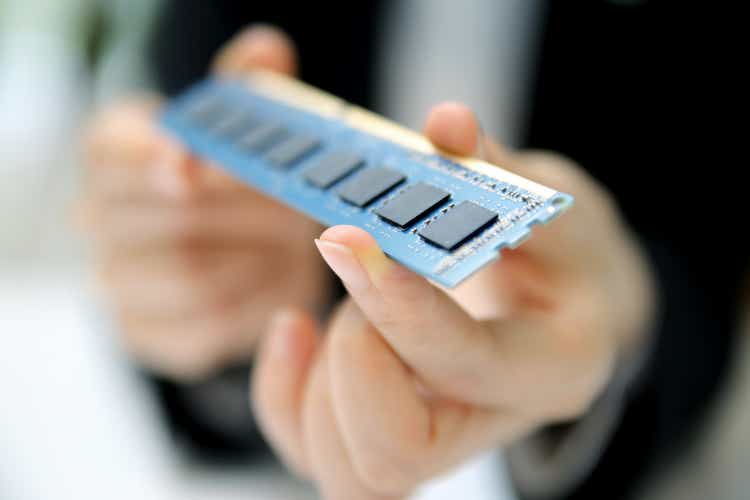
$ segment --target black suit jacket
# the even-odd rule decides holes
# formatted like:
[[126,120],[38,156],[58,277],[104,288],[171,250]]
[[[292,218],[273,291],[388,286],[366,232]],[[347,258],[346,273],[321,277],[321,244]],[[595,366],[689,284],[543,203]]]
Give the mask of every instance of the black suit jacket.
[[[747,245],[736,239],[727,244],[712,244],[731,231],[744,206],[743,187],[732,165],[720,165],[712,139],[717,125],[712,106],[722,100],[724,68],[715,55],[728,51],[719,36],[725,14],[702,6],[663,2],[588,1],[548,3],[544,16],[525,140],[527,147],[551,149],[572,157],[610,189],[649,253],[657,271],[662,305],[654,352],[641,384],[631,394],[623,421],[592,474],[572,493],[571,498],[627,498],[656,463],[675,455],[720,386],[730,360],[739,286],[747,264]],[[162,90],[171,95],[205,74],[213,53],[234,33],[250,22],[272,22],[287,31],[298,45],[302,79],[367,108],[372,103],[375,42],[386,2],[301,2],[281,1],[181,0],[167,2],[155,32],[150,56]],[[173,419],[200,435],[207,430],[181,414],[185,408],[172,408]]]

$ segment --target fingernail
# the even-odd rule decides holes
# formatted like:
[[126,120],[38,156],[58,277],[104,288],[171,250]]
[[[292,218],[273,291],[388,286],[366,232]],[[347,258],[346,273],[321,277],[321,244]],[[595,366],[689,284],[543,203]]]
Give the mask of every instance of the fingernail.
[[327,240],[315,239],[315,243],[324,260],[342,281],[347,288],[353,291],[366,289],[370,284],[370,279],[367,272],[357,258],[353,251],[347,246]]

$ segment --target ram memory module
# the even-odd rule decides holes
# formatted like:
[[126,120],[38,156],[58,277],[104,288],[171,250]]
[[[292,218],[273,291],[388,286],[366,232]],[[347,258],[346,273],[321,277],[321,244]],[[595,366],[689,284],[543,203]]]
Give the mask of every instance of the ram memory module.
[[[440,285],[451,288],[499,257],[502,247],[514,248],[529,236],[532,225],[549,222],[573,204],[572,197],[480,160],[454,157],[437,151],[424,136],[295,80],[268,72],[252,72],[242,79],[214,78],[198,83],[168,103],[160,118],[162,126],[197,156],[219,166],[240,181],[288,205],[326,225],[350,224],[368,231],[391,258]],[[290,244],[298,244],[290,234]]]

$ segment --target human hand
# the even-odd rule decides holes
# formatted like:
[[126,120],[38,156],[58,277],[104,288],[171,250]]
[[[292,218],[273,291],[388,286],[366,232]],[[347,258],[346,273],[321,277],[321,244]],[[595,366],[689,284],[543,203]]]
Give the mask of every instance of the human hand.
[[[85,137],[87,180],[85,185],[84,220],[92,239],[102,288],[110,300],[125,343],[139,362],[155,371],[179,379],[199,378],[231,362],[248,359],[271,311],[287,303],[315,310],[329,300],[329,275],[311,245],[304,244],[320,232],[318,224],[236,182],[216,168],[202,163],[158,130],[155,118],[161,104],[158,97],[139,97],[116,104],[102,111],[92,120]],[[215,73],[236,74],[259,67],[288,74],[295,73],[295,54],[286,36],[268,27],[255,27],[240,34],[216,57]]]
[[424,133],[438,148],[460,155],[477,154],[512,171],[576,196],[576,206],[548,227],[535,228],[533,237],[518,249],[504,252],[501,260],[454,291],[444,292],[386,257],[369,234],[352,226],[336,226],[325,231],[315,243],[324,259],[344,284],[350,294],[329,323],[325,336],[319,337],[314,319],[293,309],[279,314],[273,322],[254,375],[254,403],[261,427],[284,461],[298,473],[313,480],[327,500],[401,499],[424,481],[449,470],[483,450],[510,444],[545,424],[581,417],[606,385],[618,359],[627,360],[639,347],[649,329],[653,297],[650,271],[631,233],[624,225],[610,195],[575,164],[555,154],[537,152],[513,153],[482,137],[472,112],[459,104],[445,104],[432,109]]

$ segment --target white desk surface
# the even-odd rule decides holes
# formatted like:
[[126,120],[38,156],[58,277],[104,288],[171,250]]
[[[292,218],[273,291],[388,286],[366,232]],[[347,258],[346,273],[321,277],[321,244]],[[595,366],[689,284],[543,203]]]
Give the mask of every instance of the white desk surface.
[[[310,488],[292,479],[277,465],[270,462],[242,468],[208,469],[185,463],[171,444],[158,416],[155,403],[131,370],[111,335],[99,330],[81,278],[36,278],[5,273],[0,274],[0,452],[0,498],[18,500],[96,499],[123,500],[141,499],[304,500],[317,498]],[[499,457],[488,455],[465,467],[452,476],[435,482],[418,496],[419,500],[444,500],[460,498],[475,500],[507,500]]]

